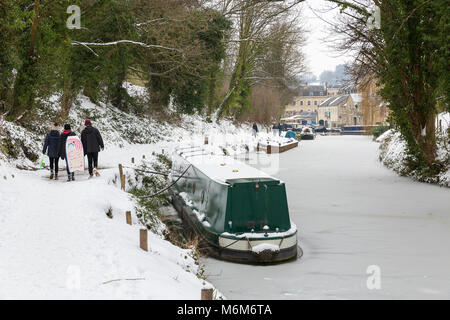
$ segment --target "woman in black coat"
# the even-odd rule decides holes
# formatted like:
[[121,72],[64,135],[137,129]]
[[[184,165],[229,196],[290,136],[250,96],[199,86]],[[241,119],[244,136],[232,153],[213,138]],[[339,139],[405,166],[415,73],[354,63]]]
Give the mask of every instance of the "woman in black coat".
[[[64,160],[66,156],[66,149],[65,151],[66,145],[67,137],[76,135],[75,133],[71,131],[71,127],[69,123],[64,125],[64,130],[61,135],[60,138],[59,142],[58,155]],[[69,167],[66,160],[66,168],[68,175],[68,181],[74,181],[74,172],[70,173],[69,168]]]
[[43,148],[42,153],[48,155],[50,163],[50,172],[51,170],[50,180],[54,177],[56,181],[58,179],[59,161],[59,146],[60,134],[58,130],[58,123],[54,123],[54,125],[50,132],[47,134]]

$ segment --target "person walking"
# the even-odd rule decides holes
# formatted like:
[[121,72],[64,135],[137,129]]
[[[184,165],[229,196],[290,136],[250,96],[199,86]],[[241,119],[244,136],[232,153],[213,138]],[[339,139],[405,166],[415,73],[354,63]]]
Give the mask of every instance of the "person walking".
[[256,137],[258,132],[258,127],[255,121],[253,124],[253,136]]
[[282,127],[281,123],[278,123],[278,135],[281,136],[282,131]]
[[45,141],[42,152],[44,155],[48,155],[50,163],[50,179],[58,180],[59,160],[58,148],[59,146],[60,134],[58,128],[58,123],[55,122],[51,130],[47,135]]
[[66,160],[66,168],[68,176],[68,180],[66,181],[75,181],[74,172],[70,172],[68,163],[66,157],[66,143],[68,136],[73,136],[77,135],[75,133],[71,131],[71,127],[69,123],[64,125],[64,130],[60,136],[59,143],[58,152],[59,158],[60,156],[62,160]]
[[98,129],[92,126],[91,122],[88,118],[85,122],[85,128],[81,134],[81,139],[83,146],[84,152],[88,159],[89,174],[91,178],[95,172],[95,176],[100,176],[97,169],[98,163],[98,153],[104,149],[104,145],[102,137]]

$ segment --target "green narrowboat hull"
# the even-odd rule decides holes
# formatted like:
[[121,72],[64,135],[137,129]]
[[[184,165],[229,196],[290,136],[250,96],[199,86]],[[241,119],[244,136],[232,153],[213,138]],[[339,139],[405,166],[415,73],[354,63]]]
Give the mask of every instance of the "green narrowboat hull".
[[[170,192],[172,197],[173,205],[186,226],[201,238],[207,246],[209,255],[225,260],[244,263],[274,263],[294,259],[298,256],[297,229],[290,222],[284,183],[267,175],[259,176],[254,174],[246,178],[244,173],[238,176],[225,179],[214,177],[214,165],[209,165],[209,172],[200,164],[191,162],[193,158],[185,158],[176,153],[173,158],[173,162],[171,180],[176,181]],[[231,172],[244,171],[246,165],[242,164],[232,163],[229,169],[237,168]],[[217,171],[228,170],[227,163],[221,163],[222,167],[217,167]]]
[[[251,251],[251,247],[246,250],[241,250],[229,248],[220,245],[220,236],[204,227],[194,216],[195,215],[190,207],[185,205],[184,199],[171,192],[172,198],[172,203],[186,227],[200,237],[203,241],[202,245],[206,245],[207,254],[213,257],[232,262],[254,264],[271,264],[293,260],[302,255],[301,248],[296,244],[297,232],[294,232],[291,237],[295,237],[295,243],[287,248],[283,248],[278,251],[269,251],[258,253]],[[256,240],[242,239],[238,237],[234,237],[231,241],[244,241],[246,245]],[[278,240],[281,242],[285,238],[281,236]]]
[[302,134],[300,136],[302,141],[303,140],[314,140],[315,138],[316,137],[312,134]]

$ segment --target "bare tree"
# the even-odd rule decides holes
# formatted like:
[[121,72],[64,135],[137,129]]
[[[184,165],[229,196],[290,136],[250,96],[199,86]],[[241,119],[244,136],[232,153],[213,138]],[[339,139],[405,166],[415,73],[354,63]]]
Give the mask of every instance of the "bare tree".
[[218,107],[219,111],[219,115],[232,114],[236,115],[249,109],[251,100],[251,87],[259,83],[261,79],[261,74],[256,76],[256,70],[260,64],[259,59],[265,48],[267,39],[270,38],[270,30],[272,26],[283,21],[290,20],[289,18],[296,6],[305,0],[278,1],[248,0],[224,0],[215,2],[215,7],[234,22],[234,33],[230,39],[230,55],[234,59],[227,65],[230,67],[229,78],[229,87],[226,93]]

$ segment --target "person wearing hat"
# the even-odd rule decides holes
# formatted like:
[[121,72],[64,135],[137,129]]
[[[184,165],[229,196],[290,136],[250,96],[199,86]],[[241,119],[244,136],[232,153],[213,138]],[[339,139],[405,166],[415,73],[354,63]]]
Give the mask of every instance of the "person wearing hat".
[[88,160],[89,174],[91,178],[95,172],[96,177],[100,175],[97,170],[98,162],[98,153],[104,149],[104,145],[102,137],[98,129],[92,126],[91,122],[88,118],[85,122],[85,127],[81,134],[81,139],[85,155],[87,155]]
[[[73,136],[77,135],[75,133],[71,131],[71,127],[69,123],[64,125],[64,130],[60,136],[58,152],[60,158],[64,160],[65,160],[66,154],[66,143],[68,136]],[[75,181],[74,172],[70,173],[69,167],[66,159],[66,168],[68,175],[68,181]]]
[[59,146],[60,134],[58,128],[58,123],[55,122],[51,130],[47,135],[45,141],[42,152],[44,155],[47,154],[49,158],[51,175],[50,174],[50,179],[58,180],[59,160],[58,148]]

